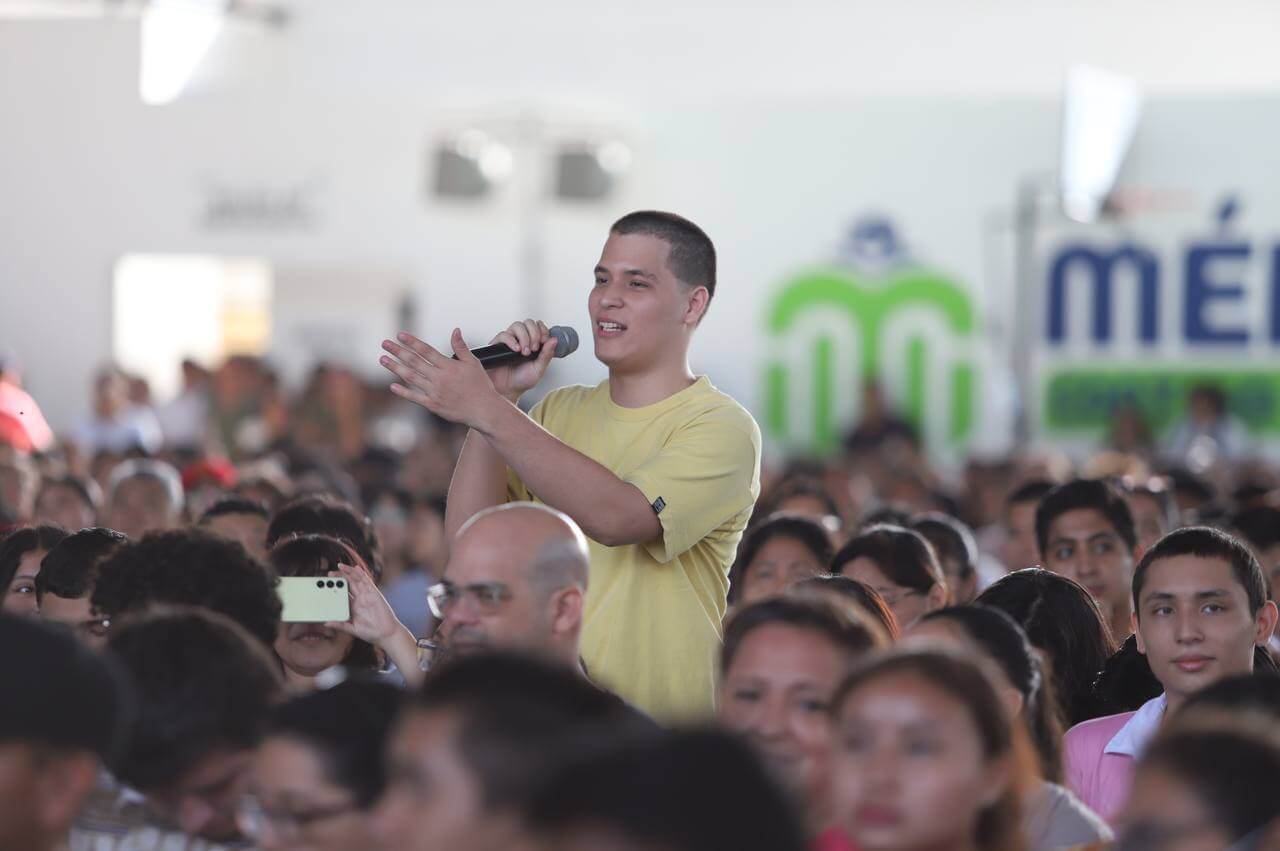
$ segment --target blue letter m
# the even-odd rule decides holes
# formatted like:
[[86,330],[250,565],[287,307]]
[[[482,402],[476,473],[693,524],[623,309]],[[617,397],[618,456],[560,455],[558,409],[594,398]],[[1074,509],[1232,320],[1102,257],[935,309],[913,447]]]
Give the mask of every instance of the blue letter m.
[[1064,248],[1053,261],[1049,277],[1048,338],[1050,342],[1060,343],[1066,335],[1066,283],[1069,272],[1077,265],[1082,265],[1093,278],[1092,338],[1096,343],[1108,342],[1112,335],[1113,285],[1116,266],[1122,262],[1134,265],[1138,276],[1140,301],[1139,336],[1144,343],[1154,342],[1157,334],[1158,302],[1158,266],[1155,256],[1144,247],[1128,244],[1110,251],[1104,251],[1089,245],[1073,245]]

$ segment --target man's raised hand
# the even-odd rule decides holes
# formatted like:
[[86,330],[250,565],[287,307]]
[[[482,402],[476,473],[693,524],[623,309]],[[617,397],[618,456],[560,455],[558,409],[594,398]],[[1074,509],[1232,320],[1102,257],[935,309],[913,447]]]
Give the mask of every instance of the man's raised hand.
[[458,328],[453,330],[451,344],[456,360],[406,332],[397,335],[398,341],[384,340],[382,347],[387,353],[379,362],[400,380],[390,386],[394,393],[424,407],[447,420],[483,430],[482,424],[494,401],[501,396],[513,403],[523,391],[535,385],[545,371],[556,345],[545,345],[546,327],[529,319],[528,323],[515,323],[495,339],[523,353],[541,350],[537,361],[486,371],[467,346]]
[[550,334],[548,327],[542,321],[531,319],[512,323],[509,327],[494,337],[490,344],[505,344],[514,351],[526,355],[540,351],[540,355],[536,360],[509,366],[495,368],[487,371],[496,390],[510,401],[515,402],[525,392],[535,386],[542,378],[555,351],[556,341]]

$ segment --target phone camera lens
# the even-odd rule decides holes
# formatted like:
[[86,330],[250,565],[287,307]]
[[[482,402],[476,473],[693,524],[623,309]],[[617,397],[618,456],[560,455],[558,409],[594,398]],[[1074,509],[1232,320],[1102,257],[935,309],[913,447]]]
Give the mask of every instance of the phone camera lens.
[[327,587],[332,588],[336,585],[335,584],[334,581],[330,580],[327,583]]
[[343,580],[337,580],[336,585],[339,588],[343,588],[344,584]]
[[317,580],[316,585],[319,589],[324,587],[324,581],[322,580]]

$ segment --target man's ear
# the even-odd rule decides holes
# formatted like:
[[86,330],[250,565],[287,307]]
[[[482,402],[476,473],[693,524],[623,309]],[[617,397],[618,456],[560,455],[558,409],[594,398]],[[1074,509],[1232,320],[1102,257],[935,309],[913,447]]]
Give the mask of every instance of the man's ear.
[[689,295],[683,322],[690,326],[696,326],[704,316],[709,304],[710,298],[709,290],[704,286],[693,287]]
[[1257,632],[1255,638],[1255,645],[1264,646],[1269,642],[1275,631],[1280,614],[1275,603],[1268,599],[1260,609],[1257,616]]
[[1131,628],[1135,637],[1137,649],[1139,653],[1146,655],[1145,643],[1143,639],[1142,634],[1139,628],[1139,619],[1136,610],[1131,616]]
[[551,622],[553,632],[559,635],[568,634],[580,628],[582,620],[584,601],[583,590],[575,586],[571,586],[555,593],[552,598]]

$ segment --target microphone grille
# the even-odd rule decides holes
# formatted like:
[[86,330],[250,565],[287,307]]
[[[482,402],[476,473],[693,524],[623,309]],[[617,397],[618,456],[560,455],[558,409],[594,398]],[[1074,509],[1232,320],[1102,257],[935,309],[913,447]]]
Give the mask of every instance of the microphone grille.
[[579,346],[579,336],[574,328],[566,326],[553,326],[548,333],[557,341],[554,357],[561,358],[573,353]]

